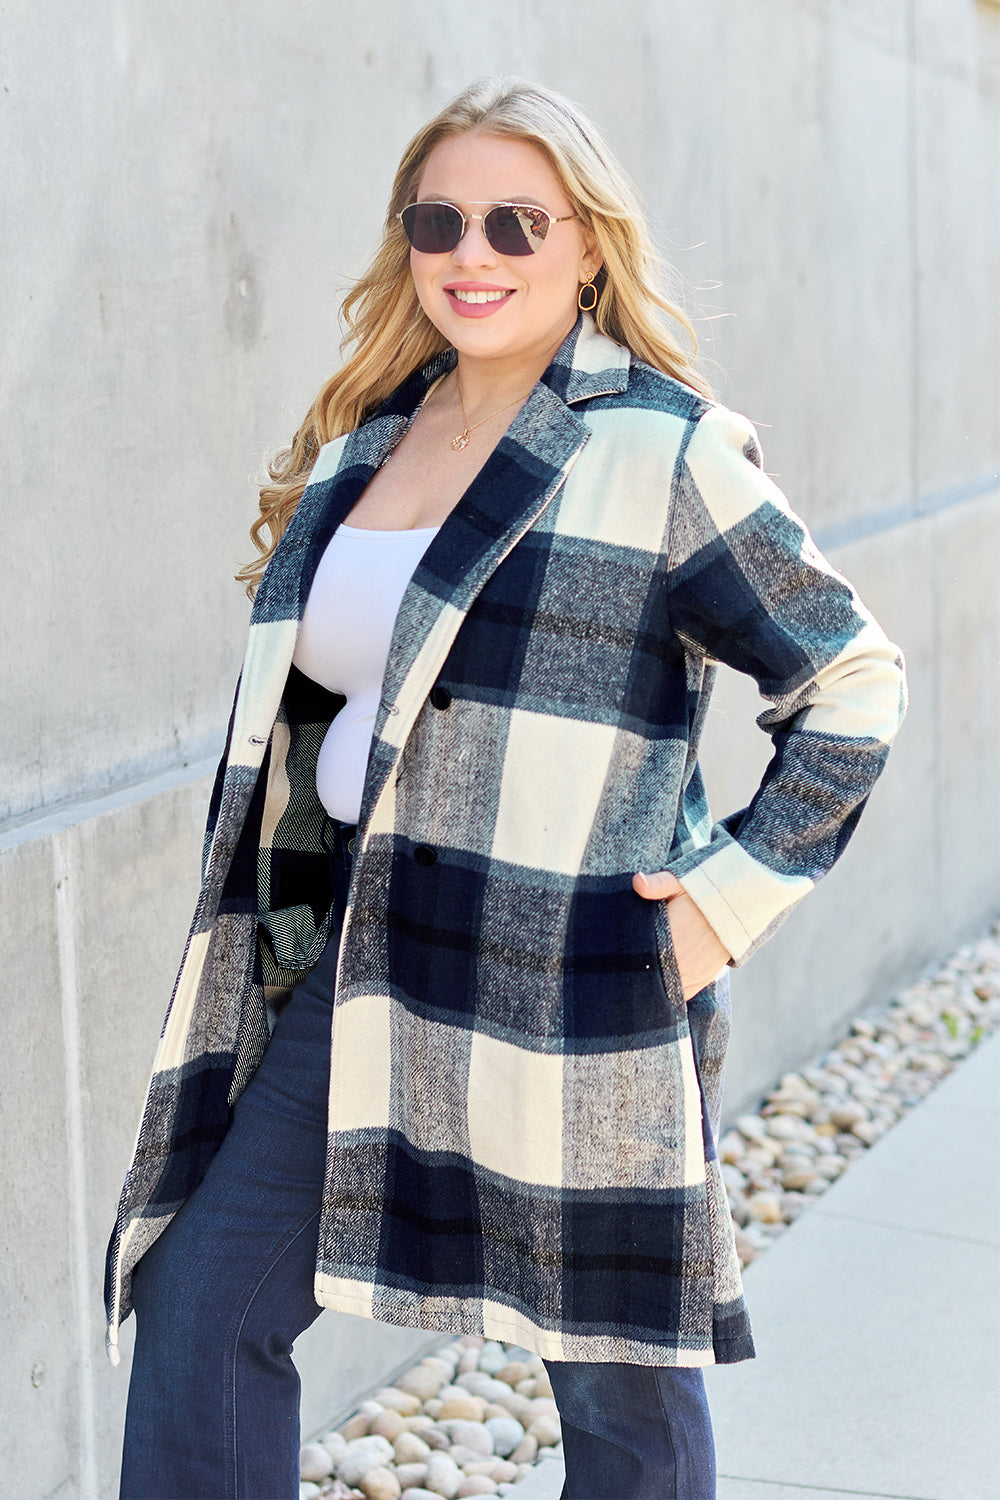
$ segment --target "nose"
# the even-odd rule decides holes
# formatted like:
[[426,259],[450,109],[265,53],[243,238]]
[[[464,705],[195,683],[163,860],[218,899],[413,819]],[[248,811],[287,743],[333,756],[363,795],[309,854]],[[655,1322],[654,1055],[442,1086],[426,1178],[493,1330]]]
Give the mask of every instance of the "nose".
[[480,218],[472,218],[467,220],[465,232],[452,254],[453,263],[459,267],[466,267],[487,265],[494,266],[498,263],[496,254],[485,235]]

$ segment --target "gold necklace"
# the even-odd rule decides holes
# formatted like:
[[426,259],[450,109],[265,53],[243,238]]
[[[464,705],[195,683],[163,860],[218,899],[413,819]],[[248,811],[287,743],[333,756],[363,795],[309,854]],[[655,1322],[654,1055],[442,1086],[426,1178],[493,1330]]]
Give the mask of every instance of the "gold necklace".
[[463,401],[460,383],[456,373],[456,384],[463,420],[466,424],[462,432],[454,437],[451,441],[451,448],[457,452],[464,450],[468,445],[470,433],[476,429],[518,402],[526,399],[530,391],[514,399],[474,424],[468,424]]

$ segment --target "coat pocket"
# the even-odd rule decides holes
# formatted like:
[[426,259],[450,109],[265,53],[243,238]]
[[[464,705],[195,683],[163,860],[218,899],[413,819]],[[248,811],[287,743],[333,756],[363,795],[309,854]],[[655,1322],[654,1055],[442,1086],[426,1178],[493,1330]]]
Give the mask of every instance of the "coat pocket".
[[672,1006],[686,1012],[686,1003],[681,979],[675,956],[667,911],[667,900],[659,899],[645,903],[650,907],[655,949],[658,957],[660,973],[667,999]]

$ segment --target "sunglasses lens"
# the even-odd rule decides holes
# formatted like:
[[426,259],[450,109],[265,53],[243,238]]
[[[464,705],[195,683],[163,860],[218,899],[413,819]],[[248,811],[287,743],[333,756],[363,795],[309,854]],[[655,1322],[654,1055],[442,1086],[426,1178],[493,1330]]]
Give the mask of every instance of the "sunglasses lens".
[[485,216],[483,226],[487,240],[497,253],[507,256],[523,256],[533,253],[545,238],[549,225],[549,217],[543,210],[523,205],[499,205],[489,210]]
[[402,211],[401,218],[404,229],[412,247],[420,253],[440,254],[449,252],[457,246],[461,238],[463,226],[462,216],[457,209],[447,204],[434,203],[410,204]]

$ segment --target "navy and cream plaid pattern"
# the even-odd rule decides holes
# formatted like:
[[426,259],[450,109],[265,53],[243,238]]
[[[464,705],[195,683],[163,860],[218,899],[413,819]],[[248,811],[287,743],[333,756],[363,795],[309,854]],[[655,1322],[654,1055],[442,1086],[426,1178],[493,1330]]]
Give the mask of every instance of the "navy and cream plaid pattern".
[[[853,830],[905,707],[901,660],[845,580],[828,565],[763,469],[750,424],[632,358],[583,316],[494,453],[423,555],[397,617],[367,774],[350,895],[340,941],[332,1036],[328,1155],[315,1290],[321,1305],[401,1324],[513,1340],[548,1358],[691,1366],[749,1358],[753,1350],[715,1144],[729,1015],[725,979],[684,1005],[663,903],[642,901],[630,887],[634,871],[673,870],[741,964],[835,861]],[[326,446],[259,589],[225,756],[212,802],[202,891],[157,1058],[108,1260],[109,1343],[129,1308],[129,1271],[203,1176],[291,985],[316,962],[329,935],[329,862],[313,772],[323,734],[342,702],[289,668],[311,579],[325,546],[450,360],[449,352],[407,381],[363,428]],[[752,675],[772,705],[760,718],[775,753],[751,806],[712,826],[695,755],[716,661]]]

